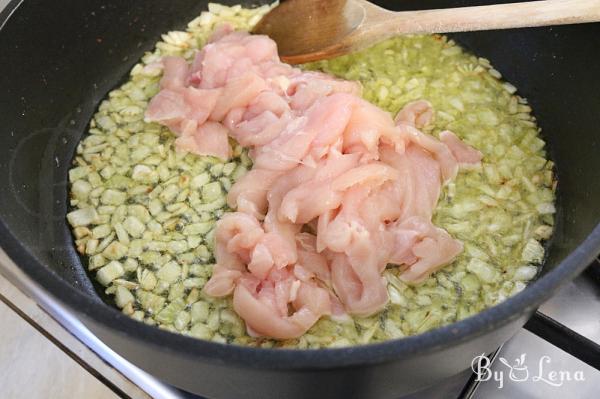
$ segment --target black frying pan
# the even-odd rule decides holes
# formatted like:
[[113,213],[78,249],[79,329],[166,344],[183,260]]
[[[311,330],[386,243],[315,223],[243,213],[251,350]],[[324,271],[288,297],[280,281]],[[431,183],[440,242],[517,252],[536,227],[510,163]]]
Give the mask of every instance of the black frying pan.
[[[101,98],[124,78],[136,60],[158,40],[161,32],[180,28],[207,6],[204,0],[148,0],[122,1],[100,0],[64,0],[60,2],[28,0],[12,2],[0,15],[0,244],[17,265],[44,289],[70,308],[93,332],[124,357],[163,380],[210,398],[298,398],[303,397],[394,398],[466,369],[475,355],[494,351],[526,322],[539,304],[584,269],[600,250],[600,50],[600,24],[459,34],[452,36],[461,44],[492,61],[496,68],[530,100],[557,166],[559,185],[557,228],[542,276],[519,294],[497,306],[462,321],[417,336],[372,345],[339,349],[306,351],[257,349],[224,345],[187,338],[138,323],[104,303],[87,276],[74,249],[65,219],[67,191],[66,176],[75,148]],[[471,3],[466,1],[421,1],[405,2],[406,6],[453,6]],[[389,8],[398,8],[401,2],[381,2]]]

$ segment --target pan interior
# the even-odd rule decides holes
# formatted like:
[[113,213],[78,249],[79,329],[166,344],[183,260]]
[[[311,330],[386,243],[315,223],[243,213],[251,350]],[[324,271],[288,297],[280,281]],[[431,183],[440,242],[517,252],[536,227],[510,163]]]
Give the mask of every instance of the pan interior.
[[[10,231],[43,266],[57,274],[71,285],[100,301],[74,250],[70,234],[64,218],[67,208],[67,172],[77,144],[98,104],[107,92],[119,84],[132,66],[159,38],[164,31],[183,28],[182,24],[205,9],[205,2],[177,0],[171,2],[153,1],[127,3],[98,1],[80,2],[69,0],[62,8],[40,8],[41,1],[27,1],[20,5],[13,17],[14,23],[7,24],[0,32],[0,46],[3,56],[0,60],[0,101],[4,122],[0,128],[0,185],[3,191],[0,201],[0,218]],[[600,57],[596,50],[600,44],[599,25],[456,34],[452,37],[475,53],[488,58],[505,77],[516,85],[532,105],[550,150],[550,158],[556,161],[559,184],[557,226],[543,274],[548,273],[584,240],[600,219],[600,188],[597,183],[600,158],[595,155],[600,145],[595,129],[600,123],[600,96],[600,80],[596,76],[600,66]],[[389,9],[397,7],[396,2],[379,2]],[[428,8],[438,7],[440,1],[427,1]],[[596,40],[577,40],[580,36]],[[238,1],[222,1],[231,5]]]

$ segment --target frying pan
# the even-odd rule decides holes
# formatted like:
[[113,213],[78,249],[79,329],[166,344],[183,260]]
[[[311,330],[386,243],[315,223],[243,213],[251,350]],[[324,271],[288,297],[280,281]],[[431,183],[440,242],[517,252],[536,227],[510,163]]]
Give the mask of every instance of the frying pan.
[[[0,16],[0,244],[21,270],[83,321],[88,328],[122,356],[164,381],[209,398],[299,398],[303,397],[392,398],[411,392],[468,368],[475,354],[489,353],[511,337],[551,294],[582,271],[600,251],[600,79],[600,24],[457,34],[452,37],[465,47],[486,58],[529,100],[540,123],[559,179],[556,233],[549,245],[547,261],[539,278],[523,291],[499,305],[454,324],[411,337],[376,344],[338,349],[316,350],[257,349],[207,342],[174,334],[131,320],[107,303],[87,275],[73,247],[65,216],[67,208],[67,173],[75,148],[100,100],[124,78],[143,52],[150,49],[164,31],[184,28],[186,22],[206,8],[207,2],[196,0],[85,0],[64,0],[60,2],[29,0],[11,2]],[[467,5],[469,1],[445,1],[394,2],[380,2],[388,9],[419,6],[426,8]]]

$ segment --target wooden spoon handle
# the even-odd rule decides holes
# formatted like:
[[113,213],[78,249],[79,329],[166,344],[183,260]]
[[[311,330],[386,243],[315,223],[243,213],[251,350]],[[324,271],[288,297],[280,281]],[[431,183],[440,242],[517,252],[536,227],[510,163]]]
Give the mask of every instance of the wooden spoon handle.
[[381,32],[388,31],[392,34],[423,33],[436,33],[483,30],[527,27],[592,22],[600,21],[600,0],[544,0],[539,1],[444,9],[397,12],[386,12],[375,17],[378,21],[376,29]]

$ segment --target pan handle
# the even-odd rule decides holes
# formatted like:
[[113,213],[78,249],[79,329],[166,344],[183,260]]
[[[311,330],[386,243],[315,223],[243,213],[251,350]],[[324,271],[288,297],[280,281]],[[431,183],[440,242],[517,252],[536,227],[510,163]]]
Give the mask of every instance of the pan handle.
[[570,329],[552,318],[538,311],[537,310],[530,320],[525,324],[524,328],[582,361],[600,371],[600,345]]

